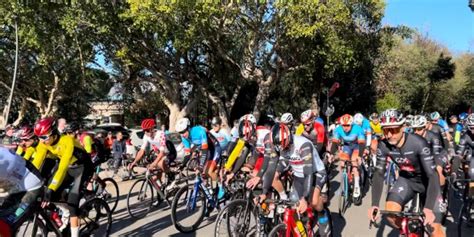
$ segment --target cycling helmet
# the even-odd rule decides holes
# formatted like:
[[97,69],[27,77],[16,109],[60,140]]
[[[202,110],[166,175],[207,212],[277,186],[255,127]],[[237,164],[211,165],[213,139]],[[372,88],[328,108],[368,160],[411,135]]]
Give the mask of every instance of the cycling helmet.
[[302,123],[308,123],[314,120],[315,115],[311,109],[309,110],[307,110],[302,113],[301,114],[300,119]]
[[184,118],[179,119],[175,127],[175,129],[178,133],[182,133],[186,131],[189,128],[190,124],[190,120],[188,118],[184,117]]
[[221,119],[218,117],[213,117],[212,121],[211,122],[212,125],[221,125],[222,123]]
[[439,120],[441,116],[440,116],[439,112],[435,111],[436,112],[432,112],[430,115],[431,122],[432,121],[434,121]]
[[155,128],[155,120],[150,118],[146,119],[144,119],[141,124],[142,131],[143,130],[147,130]]
[[466,125],[471,128],[474,128],[474,113],[471,113],[471,115],[470,113],[466,119]]
[[239,119],[239,123],[244,120],[247,120],[253,124],[256,124],[257,122],[257,121],[254,115],[252,114],[247,114],[243,116]]
[[18,135],[19,139],[22,140],[27,140],[33,138],[35,136],[33,128],[32,128],[29,126],[25,126],[23,127],[22,127]]
[[287,148],[293,143],[293,137],[291,133],[289,127],[284,124],[280,123],[276,123],[272,128],[272,141],[277,151],[285,150]]
[[363,119],[364,121],[364,116],[360,113],[356,113],[353,118],[355,124],[360,125],[362,125]]
[[64,131],[66,133],[73,133],[79,130],[80,128],[79,124],[74,122],[72,122],[67,124],[66,125]]
[[380,117],[381,122],[380,123],[382,127],[396,127],[401,126],[405,123],[406,119],[403,116],[398,110],[394,109],[386,109],[381,115],[381,119]]
[[345,114],[339,118],[339,122],[342,126],[347,125],[352,125],[353,123],[353,117],[349,114]]
[[374,120],[379,118],[378,114],[376,113],[372,113],[369,118],[371,119],[369,120]]
[[54,131],[56,128],[56,119],[55,119],[52,117],[46,117],[48,118],[41,119],[38,121],[36,123],[34,127],[34,134],[37,136],[44,136],[51,135]]
[[410,124],[412,128],[423,128],[427,125],[427,121],[428,122],[426,117],[422,115],[417,115],[411,120]]
[[239,137],[247,141],[251,139],[251,137],[255,134],[256,130],[256,123],[254,122],[255,117],[252,115],[248,116],[246,115],[241,118],[239,123],[238,128]]
[[468,116],[469,115],[465,112],[464,112],[460,114],[459,115],[459,119],[461,120],[465,120]]
[[292,114],[290,113],[284,113],[281,117],[280,122],[284,124],[287,124],[292,123],[294,119]]

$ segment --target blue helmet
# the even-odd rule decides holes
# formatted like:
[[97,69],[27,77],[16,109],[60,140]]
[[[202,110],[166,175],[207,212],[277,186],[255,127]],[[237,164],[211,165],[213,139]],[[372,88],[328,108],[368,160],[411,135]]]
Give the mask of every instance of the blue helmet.
[[464,112],[460,114],[459,113],[459,118],[460,120],[464,120],[468,117],[468,113]]

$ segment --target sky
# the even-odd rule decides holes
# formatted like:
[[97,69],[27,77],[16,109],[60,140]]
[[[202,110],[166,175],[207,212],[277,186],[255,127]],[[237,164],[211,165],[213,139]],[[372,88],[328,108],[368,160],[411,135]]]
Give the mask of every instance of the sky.
[[454,53],[470,52],[474,54],[474,14],[468,6],[469,0],[386,0],[385,16],[382,23],[394,26],[399,25],[405,25],[416,29],[438,42],[446,46]]

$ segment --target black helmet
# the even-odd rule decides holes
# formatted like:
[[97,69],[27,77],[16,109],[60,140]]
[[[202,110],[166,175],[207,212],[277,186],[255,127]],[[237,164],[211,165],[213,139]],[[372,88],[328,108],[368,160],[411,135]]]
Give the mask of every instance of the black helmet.
[[275,148],[277,151],[284,150],[290,146],[293,142],[293,135],[292,135],[290,130],[287,125],[280,123],[276,123],[272,128],[272,138],[273,144]]
[[66,133],[73,133],[79,131],[80,127],[80,125],[76,122],[72,122],[67,124],[66,125],[64,131]]

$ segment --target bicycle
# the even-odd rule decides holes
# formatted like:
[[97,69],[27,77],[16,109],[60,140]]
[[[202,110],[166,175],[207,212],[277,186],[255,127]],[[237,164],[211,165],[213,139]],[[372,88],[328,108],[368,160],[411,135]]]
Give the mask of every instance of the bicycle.
[[[58,225],[51,217],[52,212],[57,212],[53,202],[48,208],[41,208],[41,199],[38,199],[29,206],[19,220],[14,223],[11,228],[11,232],[16,236],[42,236],[47,237],[49,233],[52,233],[59,237],[65,236],[69,236],[69,223],[65,224],[63,222],[64,227]],[[78,216],[81,224],[80,229],[80,235],[83,236],[97,235],[102,236],[109,236],[111,231],[112,223],[112,215],[108,205],[105,201],[99,198],[93,198],[85,201],[79,208],[79,212]]]
[[[130,216],[135,218],[139,218],[147,215],[153,206],[159,206],[164,200],[171,207],[171,203],[168,198],[175,196],[178,186],[169,188],[173,182],[177,185],[188,182],[189,178],[183,174],[175,163],[171,163],[170,166],[170,171],[167,176],[166,186],[159,179],[153,180],[161,170],[154,170],[154,171],[147,169],[145,177],[137,180],[135,182],[131,187],[127,197],[127,210]],[[139,209],[143,207],[143,210]]]
[[313,227],[315,223],[313,223],[314,215],[312,208],[309,206],[303,217],[296,209],[297,202],[284,200],[278,200],[274,202],[277,206],[277,212],[283,215],[283,222],[275,226],[270,232],[268,236],[270,237],[277,236],[295,236],[310,237],[314,236]]
[[458,215],[458,221],[457,226],[458,236],[461,237],[462,229],[463,224],[466,223],[469,227],[469,225],[473,226],[474,222],[474,215],[473,217],[472,213],[474,210],[474,196],[470,195],[470,190],[472,187],[468,184],[474,182],[474,179],[457,179],[452,182],[454,183],[466,183],[462,186],[464,187],[462,198],[462,202],[459,214]]
[[344,166],[342,169],[341,180],[340,185],[341,183],[341,191],[339,199],[339,214],[342,218],[343,217],[346,211],[352,202],[352,195],[353,189],[352,174],[351,170],[352,166],[352,161],[348,160],[344,160]]
[[384,179],[384,181],[387,187],[387,193],[395,183],[398,177],[398,167],[395,162],[394,162],[389,158],[388,157],[387,168],[387,172],[385,172]]
[[120,195],[119,190],[118,184],[116,182],[113,178],[103,178],[105,179],[100,178],[99,174],[102,170],[98,164],[92,178],[90,183],[91,189],[86,191],[86,198],[92,194],[96,197],[100,198],[107,202],[112,213],[114,212],[118,204]]

